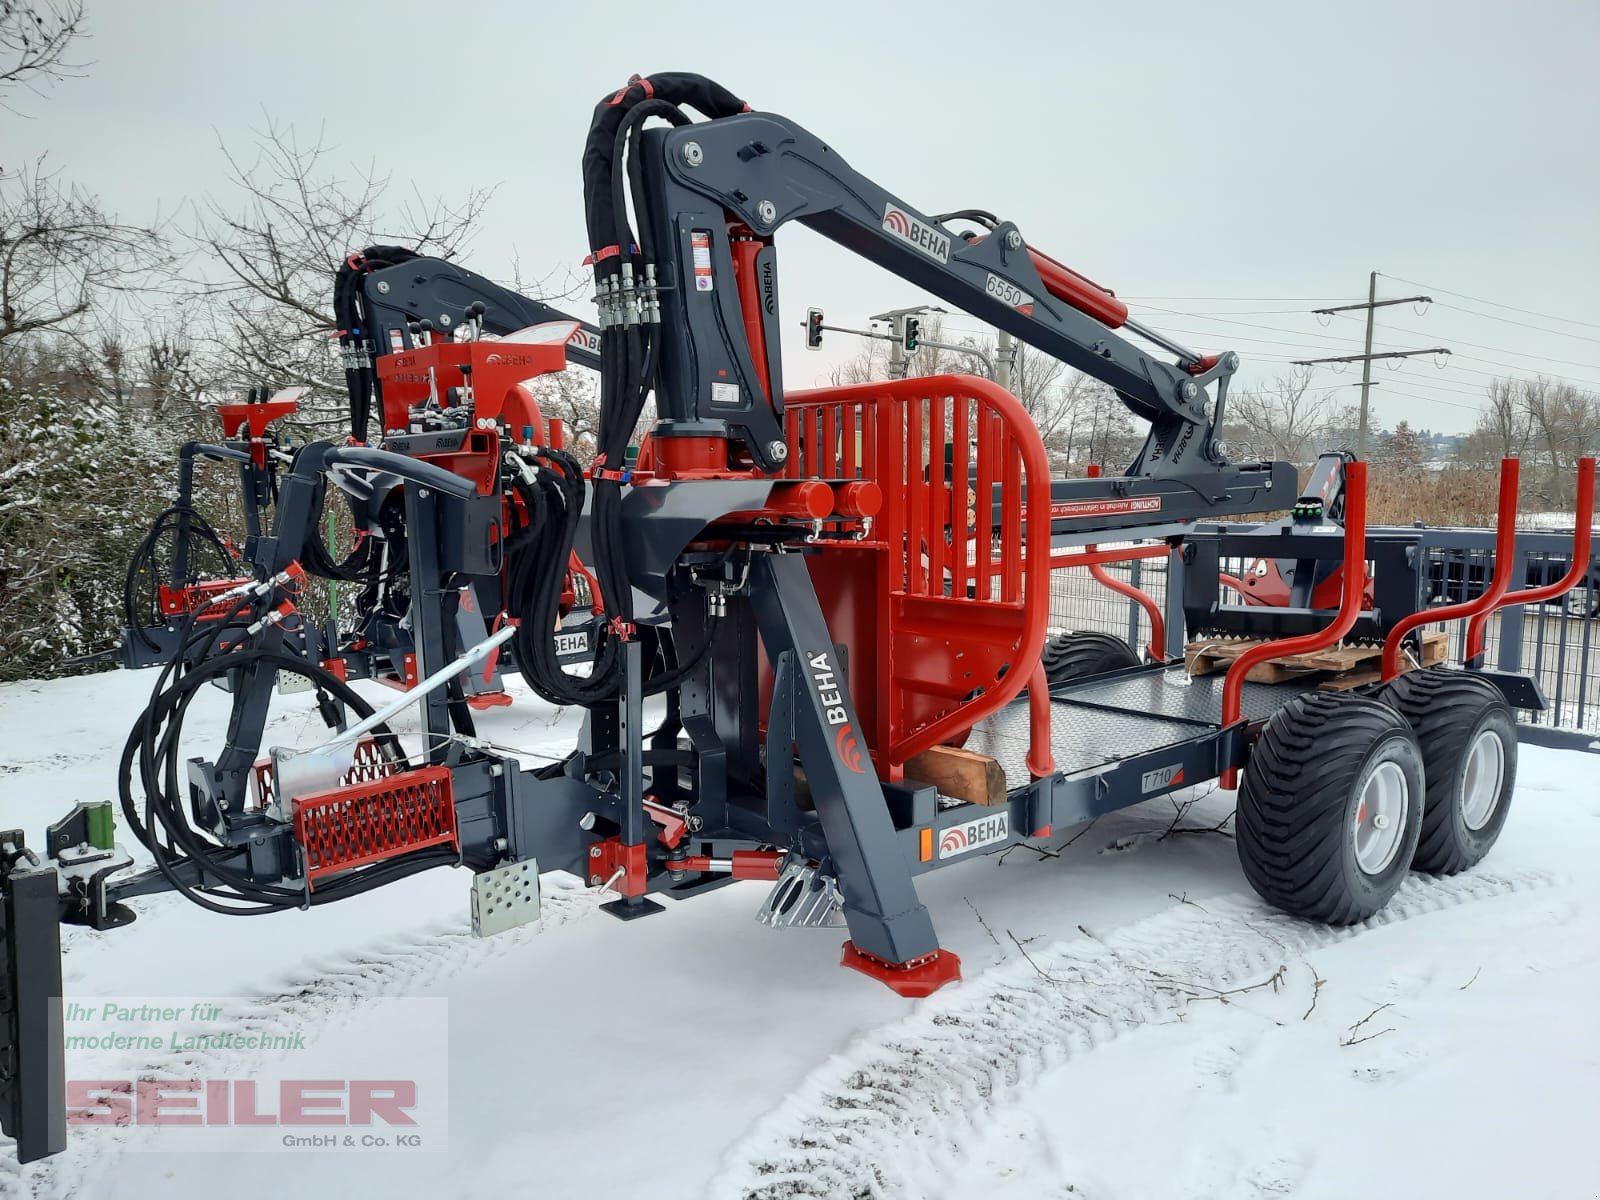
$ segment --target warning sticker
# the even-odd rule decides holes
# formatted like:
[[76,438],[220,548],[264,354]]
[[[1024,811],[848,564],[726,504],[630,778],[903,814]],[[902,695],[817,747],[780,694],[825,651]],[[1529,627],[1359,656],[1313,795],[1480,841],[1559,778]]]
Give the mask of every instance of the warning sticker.
[[1162,498],[1157,496],[1117,499],[1066,501],[1052,502],[1050,513],[1052,519],[1073,519],[1124,514],[1158,512],[1162,506]]
[[695,230],[691,232],[692,267],[695,289],[702,292],[714,291],[714,282],[711,259],[711,231]]

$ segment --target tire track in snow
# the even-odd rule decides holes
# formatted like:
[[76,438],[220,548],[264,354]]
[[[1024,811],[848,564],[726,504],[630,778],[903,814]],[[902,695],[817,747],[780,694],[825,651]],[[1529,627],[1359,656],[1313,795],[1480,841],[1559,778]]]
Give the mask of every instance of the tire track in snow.
[[1477,871],[1445,879],[1410,876],[1385,910],[1361,925],[1341,929],[1311,924],[1238,897],[1207,900],[1204,909],[1189,903],[1121,929],[1106,939],[1060,943],[999,967],[924,1001],[905,1019],[873,1031],[824,1064],[731,1150],[708,1194],[716,1200],[791,1200],[810,1197],[910,1200],[938,1193],[942,1174],[955,1164],[973,1133],[988,1127],[996,1110],[1047,1070],[1140,1025],[1172,1017],[1189,999],[1162,988],[1163,981],[1224,989],[1261,979],[1310,951],[1371,930],[1462,904],[1556,884],[1548,873]]
[[[278,989],[273,995],[216,999],[222,1011],[212,1020],[194,1025],[193,1031],[284,1035],[303,1034],[309,1042],[336,1017],[348,1016],[352,1006],[368,1000],[405,995],[445,977],[515,951],[545,931],[583,919],[597,911],[601,896],[575,879],[542,877],[541,920],[488,938],[475,937],[468,929],[448,928],[394,935],[340,955],[312,956],[265,986]],[[115,1170],[117,1156],[143,1135],[138,1129],[111,1130],[102,1127],[94,1130],[69,1129],[68,1147],[62,1154],[25,1167],[16,1162],[14,1141],[0,1136],[0,1200],[62,1200],[104,1194],[94,1183]],[[242,1076],[272,1056],[259,1051],[198,1050],[126,1057],[124,1078],[203,1079]]]

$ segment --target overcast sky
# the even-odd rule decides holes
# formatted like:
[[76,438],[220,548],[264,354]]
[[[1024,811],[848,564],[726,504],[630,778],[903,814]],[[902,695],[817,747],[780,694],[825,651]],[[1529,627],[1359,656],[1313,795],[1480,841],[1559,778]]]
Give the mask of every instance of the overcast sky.
[[[1546,372],[1600,390],[1600,0],[1347,3],[847,4],[540,3],[493,0],[456,4],[89,0],[91,69],[3,120],[6,160],[42,154],[131,219],[222,187],[221,142],[244,147],[268,115],[310,133],[323,124],[344,158],[448,197],[476,184],[499,187],[465,262],[501,279],[519,255],[525,277],[575,268],[585,252],[578,161],[592,103],[635,71],[696,70],[822,136],[855,167],[924,212],[976,205],[1016,221],[1030,241],[1131,299],[1142,319],[1200,350],[1238,349],[1247,382],[1271,376],[1293,358],[1360,352],[1359,320],[1320,324],[1306,309],[1365,297],[1368,271],[1378,269],[1380,297],[1430,292],[1441,302],[1420,315],[1405,307],[1380,310],[1379,348],[1454,347],[1447,369],[1420,358],[1394,373],[1376,366],[1378,417],[1451,432],[1467,429],[1493,375]],[[805,352],[798,324],[810,305],[842,325],[920,297],[917,291],[796,226],[778,234],[788,386],[805,386],[854,348],[834,334],[821,354]],[[1331,402],[1354,400],[1358,369],[1316,374]]]

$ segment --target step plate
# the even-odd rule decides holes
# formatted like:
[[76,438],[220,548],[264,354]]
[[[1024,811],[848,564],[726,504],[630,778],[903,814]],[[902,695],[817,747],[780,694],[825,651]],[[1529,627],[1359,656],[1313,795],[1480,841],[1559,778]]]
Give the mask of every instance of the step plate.
[[540,915],[540,889],[537,860],[531,858],[474,874],[471,896],[471,912],[474,936],[487,937],[539,920]]

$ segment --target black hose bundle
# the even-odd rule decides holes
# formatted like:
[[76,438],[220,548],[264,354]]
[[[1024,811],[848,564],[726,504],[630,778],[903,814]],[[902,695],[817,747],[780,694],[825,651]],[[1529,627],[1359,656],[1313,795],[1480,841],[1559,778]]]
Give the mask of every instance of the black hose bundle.
[[[627,210],[630,138],[653,116],[681,126],[691,121],[679,105],[688,104],[712,119],[746,111],[749,107],[725,88],[697,74],[669,73],[634,80],[597,104],[582,159],[585,207],[601,321],[601,387],[597,453],[590,475],[589,506],[593,564],[605,613],[591,673],[581,678],[565,673],[557,660],[553,640],[563,583],[584,499],[583,470],[568,453],[540,447],[531,452],[539,467],[532,482],[514,473],[513,486],[527,508],[529,523],[507,590],[522,622],[515,649],[524,676],[540,695],[553,703],[592,705],[614,696],[620,688],[623,643],[635,637],[632,592],[620,531],[622,487],[628,478],[626,449],[655,385],[660,355],[653,312],[654,248],[646,197],[634,172],[633,197],[639,228],[635,233]],[[681,662],[650,682],[655,691],[681,680],[694,664]]]
[[334,316],[338,326],[337,334],[343,354],[349,406],[351,436],[359,443],[366,444],[375,384],[372,355],[382,349],[372,345],[360,283],[362,276],[378,269],[399,264],[418,257],[414,250],[396,246],[370,246],[358,253],[351,253],[336,273],[333,303]]
[[[257,603],[245,596],[220,619],[196,629],[196,613],[186,623],[178,652],[161,672],[148,705],[136,723],[122,752],[119,774],[119,794],[125,821],[153,856],[159,870],[176,891],[203,908],[228,915],[254,915],[343,899],[432,867],[456,862],[455,851],[445,848],[425,850],[350,871],[324,883],[308,894],[302,887],[258,882],[228,864],[233,855],[208,834],[195,829],[186,810],[185,764],[179,748],[187,710],[202,687],[213,680],[254,666],[306,676],[316,685],[319,711],[326,717],[337,711],[336,700],[364,718],[374,709],[345,682],[312,660],[279,648],[247,645],[248,631],[256,617]],[[400,770],[409,766],[396,738],[384,725],[372,733],[382,755]],[[186,867],[199,866],[200,882],[189,882],[178,873]],[[134,799],[135,768],[145,797],[142,809]],[[222,647],[230,634],[235,644]]]

